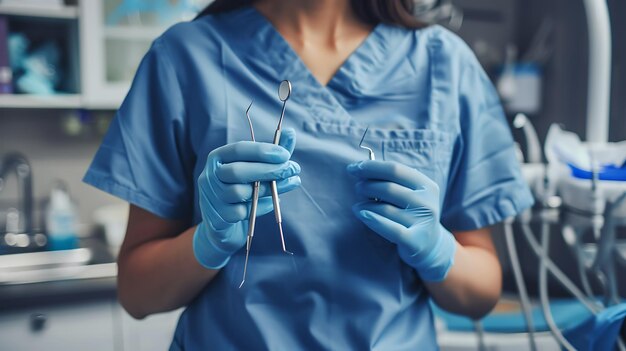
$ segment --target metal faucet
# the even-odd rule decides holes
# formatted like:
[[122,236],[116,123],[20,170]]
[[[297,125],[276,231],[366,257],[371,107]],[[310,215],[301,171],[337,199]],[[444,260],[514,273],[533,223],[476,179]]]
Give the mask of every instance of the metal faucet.
[[19,187],[20,187],[20,194],[21,210],[23,218],[23,233],[28,234],[33,234],[33,204],[32,181],[32,174],[31,167],[26,157],[19,153],[15,152],[4,155],[0,169],[0,192],[2,189],[2,185],[6,183],[5,179],[10,172],[15,172]]

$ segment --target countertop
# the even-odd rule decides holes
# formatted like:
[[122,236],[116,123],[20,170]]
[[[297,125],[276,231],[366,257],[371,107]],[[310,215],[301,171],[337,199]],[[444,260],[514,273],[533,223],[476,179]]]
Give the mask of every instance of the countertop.
[[[116,298],[116,290],[117,265],[105,245],[97,240],[87,240],[81,242],[82,246],[89,249],[90,257],[88,264],[61,266],[38,267],[34,269],[14,271],[4,271],[0,282],[0,310],[16,309],[53,304],[70,303],[93,299]],[[10,259],[12,255],[3,255],[2,259]]]

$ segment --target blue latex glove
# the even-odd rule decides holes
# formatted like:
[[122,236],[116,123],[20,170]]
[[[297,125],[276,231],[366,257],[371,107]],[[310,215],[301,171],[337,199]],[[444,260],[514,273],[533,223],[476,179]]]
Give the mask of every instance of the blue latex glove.
[[355,186],[358,194],[370,200],[358,203],[353,206],[354,214],[370,229],[397,245],[400,257],[417,271],[424,281],[442,281],[446,276],[453,263],[456,247],[455,237],[440,224],[439,188],[436,183],[414,168],[393,161],[362,161],[348,166],[347,171],[361,180]]
[[269,181],[276,180],[278,192],[283,193],[297,188],[300,184],[300,166],[295,162],[289,160],[295,146],[295,131],[291,129],[283,129],[279,145],[268,143],[243,141],[225,145],[216,149],[209,153],[205,167],[198,180],[199,192],[199,200],[203,221],[198,225],[193,238],[194,255],[200,264],[207,268],[217,269],[226,265],[233,253],[245,245],[247,232],[249,212],[254,182],[261,181],[257,213],[257,217],[273,211],[270,185]]

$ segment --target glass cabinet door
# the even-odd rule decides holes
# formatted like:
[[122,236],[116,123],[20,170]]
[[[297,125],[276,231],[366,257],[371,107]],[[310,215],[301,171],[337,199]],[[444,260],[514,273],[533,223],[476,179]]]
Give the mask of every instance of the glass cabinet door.
[[209,0],[82,0],[80,4],[81,8],[81,79],[83,94],[83,102],[86,107],[114,109],[118,107],[127,92],[138,65],[150,46],[153,40],[169,27],[178,22],[192,19],[198,11],[208,4]]

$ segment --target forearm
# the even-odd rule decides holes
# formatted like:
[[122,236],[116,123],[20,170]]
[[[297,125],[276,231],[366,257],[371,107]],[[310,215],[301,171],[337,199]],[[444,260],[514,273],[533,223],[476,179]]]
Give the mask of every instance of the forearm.
[[217,274],[218,270],[209,270],[201,266],[195,259],[192,247],[192,242],[195,226],[175,237],[152,240],[137,247],[120,256],[118,262],[118,293],[121,304],[134,318],[142,318],[150,314],[175,309],[185,305],[196,296],[205,285]]
[[491,310],[500,297],[502,281],[500,264],[495,254],[480,247],[462,245],[457,242],[457,248],[454,259],[454,264],[451,268],[445,280],[441,282],[426,282],[426,286],[439,306],[451,312],[465,315],[475,319],[479,319]]

